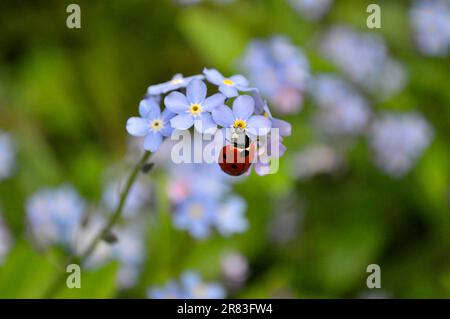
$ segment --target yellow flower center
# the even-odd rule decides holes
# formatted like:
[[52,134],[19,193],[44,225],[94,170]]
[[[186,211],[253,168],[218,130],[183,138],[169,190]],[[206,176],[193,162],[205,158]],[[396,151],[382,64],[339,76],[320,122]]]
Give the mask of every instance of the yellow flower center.
[[204,207],[197,203],[190,205],[188,213],[191,218],[194,219],[199,219],[203,216],[204,212]]
[[245,129],[247,124],[246,123],[244,120],[240,119],[236,119],[234,122],[233,127],[239,129]]
[[266,118],[269,118],[269,113],[268,112],[264,112],[264,115],[262,115]]
[[162,120],[160,119],[154,119],[150,124],[150,128],[155,132],[157,132],[161,130],[164,126],[164,124]]
[[234,85],[234,82],[232,80],[228,79],[224,79],[223,82],[224,84],[230,86]]
[[193,115],[196,116],[203,112],[201,105],[196,103],[192,104],[191,104],[189,112]]

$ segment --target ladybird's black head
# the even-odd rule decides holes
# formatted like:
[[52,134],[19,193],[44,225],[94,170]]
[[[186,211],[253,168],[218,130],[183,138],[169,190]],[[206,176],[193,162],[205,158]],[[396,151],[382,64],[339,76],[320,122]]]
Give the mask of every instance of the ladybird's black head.
[[233,146],[238,148],[247,149],[250,145],[250,138],[245,134],[233,140]]

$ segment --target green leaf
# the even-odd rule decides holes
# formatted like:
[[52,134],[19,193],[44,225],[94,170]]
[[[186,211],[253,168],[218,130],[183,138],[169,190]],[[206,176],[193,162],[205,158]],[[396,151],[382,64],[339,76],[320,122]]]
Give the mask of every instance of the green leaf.
[[7,258],[6,262],[0,269],[0,298],[37,298],[42,296],[51,282],[53,278],[57,273],[55,268],[45,256],[37,254],[26,242],[19,242]]

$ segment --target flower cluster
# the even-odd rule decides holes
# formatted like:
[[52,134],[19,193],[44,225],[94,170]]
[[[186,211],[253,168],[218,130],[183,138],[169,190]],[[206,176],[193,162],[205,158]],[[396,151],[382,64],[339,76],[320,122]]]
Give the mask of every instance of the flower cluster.
[[[266,135],[272,126],[271,120],[264,116],[263,101],[258,95],[258,90],[249,87],[249,82],[241,75],[225,77],[215,69],[205,69],[203,75],[184,78],[180,75],[175,75],[171,81],[149,87],[147,96],[140,102],[139,109],[140,117],[131,117],[127,122],[126,128],[129,134],[133,136],[144,137],[144,149],[153,152],[159,148],[164,138],[170,136],[173,130],[187,130],[194,127],[197,132],[207,134],[215,134],[218,125],[224,128],[239,129],[243,130],[246,134],[256,136]],[[219,92],[208,96],[208,89],[205,80],[217,87]],[[233,112],[226,103],[232,100]],[[164,103],[165,109],[161,112],[160,101]]]
[[9,232],[5,224],[2,216],[0,214],[0,265],[2,264],[4,260],[10,249],[12,240]]
[[285,36],[276,36],[267,41],[259,40],[254,40],[249,44],[245,53],[241,61],[242,68],[249,77],[252,83],[256,85],[264,96],[268,98],[279,113],[294,113],[299,111],[303,104],[303,95],[309,75],[309,63],[302,50],[293,45]]
[[211,235],[213,228],[216,228],[219,233],[224,236],[229,236],[236,233],[241,233],[248,229],[248,222],[245,216],[246,204],[243,199],[231,193],[230,188],[230,177],[222,172],[217,165],[203,164],[184,164],[183,165],[172,167],[170,181],[167,191],[171,200],[175,207],[173,218],[174,226],[179,229],[187,230],[193,237],[203,239]]
[[304,18],[312,21],[317,20],[323,17],[329,10],[334,0],[289,0],[290,5]]
[[423,54],[433,56],[447,56],[450,48],[450,2],[447,0],[415,0],[410,11],[410,16],[413,32],[418,48]]
[[324,34],[320,42],[320,50],[323,56],[329,59],[341,69],[355,84],[360,85],[365,90],[378,98],[386,99],[396,94],[405,86],[407,77],[406,72],[401,64],[390,57],[384,40],[378,35],[371,33],[359,33],[345,26],[334,26]]
[[400,177],[406,174],[430,143],[433,135],[433,131],[427,121],[418,113],[392,114],[387,113],[380,116],[373,124],[370,134],[370,143],[375,155],[375,160],[378,166],[387,173],[396,177]]
[[206,283],[203,281],[198,273],[191,271],[187,271],[182,274],[179,283],[174,280],[170,281],[164,287],[153,287],[148,290],[148,297],[154,299],[223,299],[226,295],[224,288],[219,283]]
[[0,180],[10,177],[14,169],[15,149],[13,141],[10,135],[0,130]]
[[358,93],[352,86],[336,75],[326,74],[319,74],[312,80],[309,92],[316,103],[318,107],[315,116],[317,127],[322,131],[331,135],[351,135],[361,133],[367,126],[371,113],[369,105],[365,98]]

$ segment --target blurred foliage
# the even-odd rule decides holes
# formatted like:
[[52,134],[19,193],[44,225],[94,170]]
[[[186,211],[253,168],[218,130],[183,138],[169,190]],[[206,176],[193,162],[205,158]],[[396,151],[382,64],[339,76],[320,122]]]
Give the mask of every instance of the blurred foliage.
[[[283,0],[243,0],[231,5],[206,4],[190,7],[178,7],[171,1],[116,0],[102,1],[76,1],[82,7],[82,28],[71,30],[65,27],[67,1],[2,1],[0,14],[0,127],[13,133],[18,143],[18,168],[15,178],[0,182],[0,200],[5,220],[15,237],[15,246],[0,269],[0,297],[41,297],[50,281],[60,270],[49,261],[49,256],[39,254],[27,244],[24,210],[27,196],[43,185],[56,185],[64,181],[71,181],[89,201],[97,201],[101,193],[101,178],[104,168],[124,159],[127,135],[123,125],[127,118],[136,113],[138,103],[149,84],[168,80],[174,73],[197,74],[205,67],[215,67],[227,74],[237,71],[235,63],[250,39],[283,32],[306,50],[314,72],[334,70],[333,66],[320,58],[314,50],[315,38],[320,30],[333,23],[344,23],[365,31],[366,7],[371,1],[339,0],[321,23],[303,21]],[[434,142],[413,171],[405,179],[395,180],[379,172],[373,165],[365,141],[357,141],[356,146],[348,155],[349,166],[339,175],[318,176],[307,182],[297,182],[291,179],[288,156],[281,160],[281,173],[264,177],[252,176],[235,187],[247,200],[250,230],[245,234],[199,242],[172,228],[165,176],[155,173],[151,175],[157,185],[158,210],[149,212],[148,259],[137,287],[120,293],[115,286],[116,264],[110,264],[84,276],[83,289],[59,292],[58,297],[144,297],[148,286],[163,283],[187,269],[197,269],[209,280],[220,278],[220,258],[224,252],[237,249],[250,259],[251,274],[245,286],[231,297],[354,297],[365,292],[366,266],[374,262],[382,266],[382,290],[393,297],[450,297],[450,212],[449,206],[450,164],[450,120],[449,59],[423,58],[416,52],[411,40],[408,18],[408,1],[381,1],[383,26],[380,32],[386,38],[392,54],[406,65],[410,76],[409,84],[403,92],[387,101],[374,103],[376,109],[402,110],[419,109],[436,129]],[[268,239],[268,223],[279,211],[288,197],[306,203],[294,205],[294,210],[305,215],[299,222],[300,234],[290,242],[278,244]],[[287,118],[293,125],[293,136],[286,139],[289,154],[302,149],[315,135],[306,119],[311,106],[307,102],[304,112]]]

